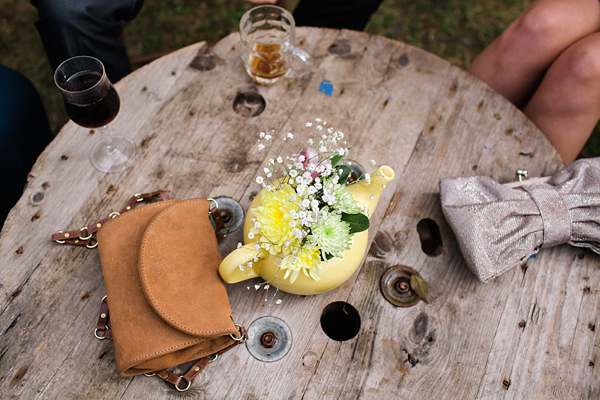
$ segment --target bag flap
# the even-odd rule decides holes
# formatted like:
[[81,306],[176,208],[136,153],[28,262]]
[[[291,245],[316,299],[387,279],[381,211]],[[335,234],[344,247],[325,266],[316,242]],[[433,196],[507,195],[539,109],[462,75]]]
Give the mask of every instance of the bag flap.
[[157,314],[172,326],[186,333],[207,338],[238,333],[233,321],[225,285],[218,273],[221,257],[215,233],[209,219],[209,201],[205,199],[190,199],[177,202],[158,213],[148,225],[142,239],[138,265],[140,281],[146,298]]

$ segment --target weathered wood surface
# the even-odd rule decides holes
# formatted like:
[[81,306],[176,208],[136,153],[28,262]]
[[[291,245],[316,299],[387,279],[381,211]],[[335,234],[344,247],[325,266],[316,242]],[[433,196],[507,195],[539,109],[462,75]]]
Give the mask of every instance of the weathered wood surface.
[[[321,295],[308,297],[280,294],[282,305],[265,303],[262,291],[248,290],[246,282],[228,287],[234,317],[247,326],[259,316],[272,315],[284,319],[293,331],[293,345],[287,356],[275,363],[259,363],[242,346],[222,356],[195,380],[189,393],[198,398],[231,399],[353,399],[588,398],[600,398],[600,375],[598,371],[599,257],[589,251],[563,246],[544,250],[524,268],[510,271],[488,284],[480,284],[467,269],[452,234],[441,213],[438,184],[441,178],[482,174],[503,182],[514,181],[516,168],[528,169],[530,176],[550,175],[563,164],[543,135],[518,110],[484,84],[445,61],[406,44],[357,32],[301,28],[296,37],[314,57],[315,71],[302,79],[272,87],[257,87],[246,76],[241,63],[237,35],[228,36],[208,52],[204,43],[189,46],[143,67],[116,84],[122,98],[122,110],[113,125],[116,130],[132,137],[141,147],[134,167],[122,173],[105,175],[92,169],[87,157],[95,137],[72,123],[68,123],[35,164],[25,193],[5,223],[0,240],[0,398],[128,398],[144,399],[178,397],[178,393],[156,378],[124,378],[116,375],[112,343],[96,340],[92,334],[104,289],[98,252],[50,243],[50,234],[60,229],[76,229],[119,208],[134,193],[167,188],[180,198],[231,196],[247,207],[258,188],[250,182],[267,156],[256,148],[257,132],[271,129],[303,136],[305,123],[319,116],[346,134],[352,149],[350,158],[366,165],[371,158],[395,168],[397,178],[386,188],[372,221],[371,244],[360,271],[339,288]],[[430,283],[432,302],[399,309],[384,301],[378,283],[385,270],[398,263],[414,267]],[[347,342],[330,340],[320,328],[319,318],[325,305],[342,299],[357,307],[363,321],[359,335]],[[416,226],[425,217],[439,224],[443,242],[441,254],[432,258],[422,251]],[[263,113],[253,118],[233,110],[236,96],[254,87],[267,103]],[[242,236],[240,230],[220,243],[223,255],[233,248]],[[323,79],[331,80],[334,90],[331,97],[317,91]],[[198,53],[205,71],[188,66]]]

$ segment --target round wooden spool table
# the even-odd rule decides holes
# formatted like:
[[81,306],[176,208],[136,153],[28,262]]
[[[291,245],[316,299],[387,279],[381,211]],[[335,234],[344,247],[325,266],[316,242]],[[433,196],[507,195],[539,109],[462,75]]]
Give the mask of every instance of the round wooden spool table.
[[[278,317],[289,326],[293,340],[289,351],[281,360],[269,363],[258,361],[242,345],[223,355],[196,378],[187,395],[209,399],[497,399],[597,398],[600,394],[598,333],[600,258],[589,251],[565,245],[541,251],[535,259],[483,285],[469,272],[439,205],[439,180],[448,177],[484,175],[503,183],[517,180],[516,169],[526,169],[530,177],[552,175],[564,164],[540,131],[512,104],[470,74],[429,53],[397,41],[354,31],[298,28],[297,42],[314,56],[314,70],[305,77],[270,87],[257,86],[246,74],[240,60],[238,34],[231,34],[210,49],[201,42],[162,57],[116,83],[122,101],[121,112],[112,124],[115,131],[133,138],[140,148],[133,166],[121,173],[103,174],[93,169],[87,157],[97,137],[69,121],[36,162],[23,196],[5,222],[0,239],[0,390],[3,398],[155,399],[176,397],[179,393],[159,380],[144,377],[124,378],[117,375],[112,342],[95,340],[93,333],[100,302],[105,293],[98,251],[52,243],[49,236],[60,229],[77,229],[116,210],[135,193],[169,189],[175,198],[231,196],[246,209],[260,187],[251,182],[271,156],[256,147],[259,131],[274,131],[278,137],[290,131],[300,138],[307,132],[306,123],[320,117],[345,134],[351,150],[349,158],[367,166],[371,159],[395,169],[396,177],[386,188],[371,221],[367,254],[359,271],[337,289],[316,296],[300,296],[278,293],[281,304],[265,300],[265,291],[253,289],[258,280],[227,286],[235,321],[247,326],[262,316]],[[380,289],[380,278],[390,267],[401,264],[415,269],[430,284],[431,304],[421,301],[409,308],[396,307],[385,300]],[[357,309],[361,323],[357,336],[342,342],[331,339],[321,328],[320,319],[325,307],[340,300]],[[223,257],[236,247],[242,235],[240,229],[219,242]]]

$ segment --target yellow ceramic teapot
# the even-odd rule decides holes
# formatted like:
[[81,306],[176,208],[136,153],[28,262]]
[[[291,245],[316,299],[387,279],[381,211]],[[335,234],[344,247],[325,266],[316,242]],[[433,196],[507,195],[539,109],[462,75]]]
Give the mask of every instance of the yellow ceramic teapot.
[[[220,265],[219,272],[224,281],[228,283],[236,283],[259,276],[271,285],[285,292],[302,295],[310,295],[325,292],[338,286],[348,279],[360,265],[364,256],[368,240],[368,230],[354,234],[352,247],[342,253],[342,258],[335,257],[321,263],[321,277],[318,281],[304,274],[299,275],[292,284],[289,277],[283,280],[284,273],[278,265],[280,258],[270,255],[264,251],[255,251],[256,237],[251,240],[248,236],[252,227],[252,209],[261,205],[261,197],[259,193],[252,202],[244,226],[244,241],[245,245],[235,250],[226,257]],[[369,185],[363,180],[347,186],[356,202],[366,208],[368,217],[372,215],[385,185],[394,178],[394,170],[388,166],[380,166],[371,176],[371,181]],[[240,266],[257,259],[250,268],[240,269]]]

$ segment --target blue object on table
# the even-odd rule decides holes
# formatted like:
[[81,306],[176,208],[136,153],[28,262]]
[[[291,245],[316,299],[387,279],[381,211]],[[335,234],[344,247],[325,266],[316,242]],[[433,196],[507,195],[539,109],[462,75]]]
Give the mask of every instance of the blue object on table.
[[327,96],[331,97],[333,92],[333,86],[330,80],[323,79],[319,86],[319,92],[325,93]]

